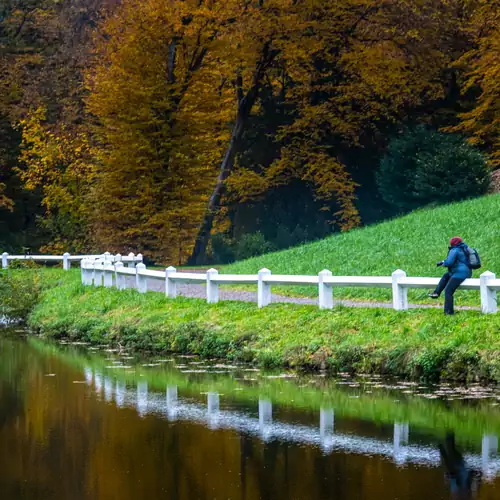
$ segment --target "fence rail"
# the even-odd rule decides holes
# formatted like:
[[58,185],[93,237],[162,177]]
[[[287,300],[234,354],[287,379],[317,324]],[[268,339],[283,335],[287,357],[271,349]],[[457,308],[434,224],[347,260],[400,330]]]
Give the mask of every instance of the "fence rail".
[[126,263],[134,267],[136,263],[142,263],[143,259],[142,254],[129,253],[126,257],[119,254],[114,255],[107,252],[103,254],[91,255],[72,255],[69,253],[65,253],[62,255],[10,255],[5,251],[1,256],[1,267],[5,269],[9,267],[9,262],[17,260],[20,261],[58,262],[63,262],[63,270],[70,270],[72,262],[80,262],[86,259],[90,259],[94,260],[101,259],[104,261],[113,263],[120,262]]
[[[434,289],[439,282],[439,278],[415,277],[408,277],[404,271],[398,269],[390,276],[335,276],[327,269],[316,275],[273,275],[269,269],[262,269],[255,275],[220,274],[215,268],[201,273],[185,272],[178,272],[176,268],[170,267],[163,271],[148,270],[142,262],[134,267],[125,268],[123,260],[114,262],[100,258],[84,258],[81,262],[82,284],[87,285],[115,287],[121,290],[129,287],[130,282],[126,276],[136,276],[133,285],[140,293],[148,292],[148,280],[159,280],[164,282],[164,290],[167,297],[173,298],[177,297],[177,284],[186,283],[205,284],[207,303],[215,303],[219,302],[219,285],[238,284],[253,284],[257,286],[257,301],[259,309],[272,303],[272,285],[310,285],[318,288],[319,304],[320,309],[331,309],[334,305],[333,296],[335,287],[367,287],[391,289],[394,310],[403,311],[409,309],[408,296],[408,289]],[[481,311],[486,314],[497,313],[497,293],[500,289],[500,281],[495,274],[487,271],[478,278],[465,280],[460,289],[480,291]]]

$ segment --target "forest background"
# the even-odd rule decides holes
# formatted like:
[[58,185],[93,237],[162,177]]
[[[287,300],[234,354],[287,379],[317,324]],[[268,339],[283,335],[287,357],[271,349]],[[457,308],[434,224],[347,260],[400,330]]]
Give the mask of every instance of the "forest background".
[[21,252],[26,247],[43,252],[140,251],[154,261],[172,264],[222,263],[320,238],[425,206],[484,194],[500,168],[500,0],[0,0],[0,249]]

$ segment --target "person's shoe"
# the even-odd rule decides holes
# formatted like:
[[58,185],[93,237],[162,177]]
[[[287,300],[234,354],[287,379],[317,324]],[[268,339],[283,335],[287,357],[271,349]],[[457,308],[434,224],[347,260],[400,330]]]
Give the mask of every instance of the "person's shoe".
[[428,297],[433,299],[437,299],[439,298],[439,294],[438,294],[434,292],[433,293],[429,293],[428,296]]

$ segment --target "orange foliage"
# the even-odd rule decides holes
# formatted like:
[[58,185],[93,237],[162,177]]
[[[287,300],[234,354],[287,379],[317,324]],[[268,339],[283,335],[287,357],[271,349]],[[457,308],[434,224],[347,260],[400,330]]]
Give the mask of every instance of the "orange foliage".
[[496,0],[478,0],[475,4],[473,19],[467,30],[472,42],[473,48],[463,55],[455,64],[465,72],[466,78],[463,93],[479,91],[479,95],[471,110],[460,115],[461,121],[457,126],[447,129],[451,131],[465,132],[470,135],[470,141],[474,144],[485,145],[491,154],[492,163],[500,167],[500,22],[500,2]]

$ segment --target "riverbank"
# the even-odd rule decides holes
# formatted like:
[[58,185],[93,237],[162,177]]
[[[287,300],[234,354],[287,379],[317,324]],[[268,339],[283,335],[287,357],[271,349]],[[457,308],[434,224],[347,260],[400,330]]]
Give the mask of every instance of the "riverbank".
[[97,344],[112,344],[139,351],[189,353],[254,363],[261,366],[278,366],[316,370],[325,369],[335,372],[370,373],[428,380],[446,379],[460,381],[482,380],[492,382],[500,382],[500,315],[485,316],[475,311],[462,311],[454,317],[445,317],[440,310],[414,310],[403,313],[381,309],[354,309],[338,307],[331,311],[321,311],[314,307],[291,304],[275,304],[260,310],[253,304],[226,301],[212,306],[199,299],[167,299],[159,293],[140,294],[133,290],[122,291],[81,286],[79,270],[68,272],[42,269],[10,272],[16,281],[14,288],[1,285],[2,302],[25,310],[28,325],[33,331],[49,338],[81,340]]

